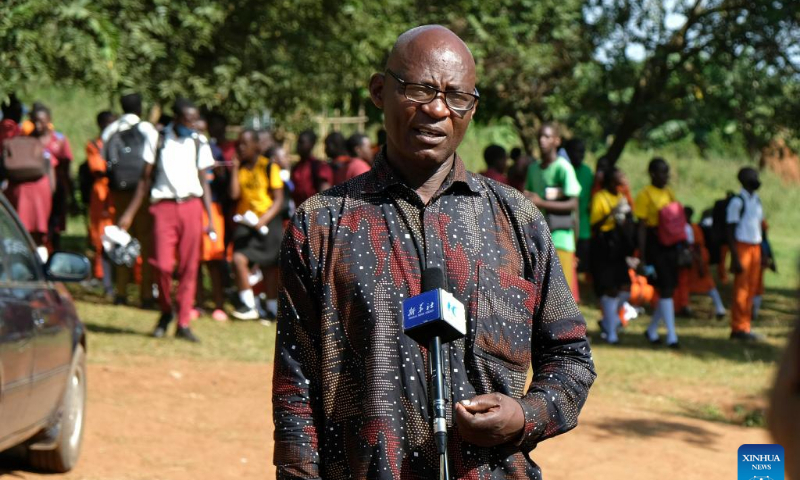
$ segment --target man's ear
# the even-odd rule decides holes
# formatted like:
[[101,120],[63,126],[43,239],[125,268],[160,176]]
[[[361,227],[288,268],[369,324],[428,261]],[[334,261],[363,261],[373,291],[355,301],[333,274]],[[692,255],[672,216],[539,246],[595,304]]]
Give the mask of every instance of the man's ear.
[[385,84],[385,75],[382,73],[376,73],[372,75],[369,84],[369,90],[371,99],[373,103],[377,108],[382,109],[384,104],[383,99],[383,91]]

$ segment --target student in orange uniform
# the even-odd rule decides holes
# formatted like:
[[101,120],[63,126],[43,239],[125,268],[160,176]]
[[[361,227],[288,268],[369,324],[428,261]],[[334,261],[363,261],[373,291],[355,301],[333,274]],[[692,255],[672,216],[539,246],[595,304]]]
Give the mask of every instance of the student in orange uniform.
[[691,223],[694,212],[691,207],[685,207],[688,230],[688,243],[693,254],[694,262],[691,268],[687,269],[687,291],[691,294],[695,294],[708,295],[712,300],[714,304],[716,319],[721,320],[726,314],[726,310],[716,286],[713,278],[710,272],[710,255],[706,246],[705,237],[702,229],[700,225]]
[[[102,157],[103,145],[101,135],[94,139],[88,141],[85,148],[88,167],[93,179],[91,194],[89,204],[89,233],[91,244],[95,249],[94,266],[94,276],[103,280],[104,291],[107,296],[113,297],[114,292],[112,280],[113,274],[113,267],[103,253],[102,237],[105,227],[113,225],[115,212],[109,192],[106,160]],[[97,116],[96,121],[101,134],[105,128],[116,120],[116,116],[111,111],[102,111]]]
[[761,184],[758,173],[754,168],[746,167],[739,170],[738,179],[743,187],[738,195],[731,199],[727,208],[728,242],[731,259],[731,271],[735,274],[730,338],[735,340],[752,341],[762,340],[761,336],[751,332],[751,324],[754,298],[758,293],[759,280],[762,273],[762,261],[761,257],[763,234],[762,230],[763,210],[760,198],[756,192]]

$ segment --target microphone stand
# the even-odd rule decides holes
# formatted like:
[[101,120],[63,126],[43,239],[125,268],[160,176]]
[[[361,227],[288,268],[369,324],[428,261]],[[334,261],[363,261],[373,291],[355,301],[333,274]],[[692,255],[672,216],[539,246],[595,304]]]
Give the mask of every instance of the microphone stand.
[[430,341],[428,347],[428,360],[431,379],[433,407],[433,424],[434,440],[440,457],[439,480],[450,480],[447,446],[446,406],[444,394],[444,385],[441,337],[435,336]]

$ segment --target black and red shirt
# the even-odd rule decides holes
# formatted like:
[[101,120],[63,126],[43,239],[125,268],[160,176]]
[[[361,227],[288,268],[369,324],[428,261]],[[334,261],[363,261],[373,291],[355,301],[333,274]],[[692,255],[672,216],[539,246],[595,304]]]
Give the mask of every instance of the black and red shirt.
[[[281,254],[282,290],[280,295],[273,392],[275,431],[275,459],[279,479],[409,478],[436,479],[439,465],[432,438],[426,350],[402,332],[401,301],[420,293],[420,270],[436,266],[445,269],[450,291],[467,307],[468,336],[444,346],[451,474],[456,478],[495,479],[540,477],[540,469],[527,455],[539,441],[573,429],[595,375],[585,324],[566,283],[541,213],[516,190],[467,171],[458,156],[447,179],[427,204],[395,174],[382,151],[369,172],[308,200],[297,212],[286,233]],[[482,449],[462,441],[451,417],[454,402],[495,391],[519,399],[525,415],[525,432],[521,444]],[[526,374],[533,368],[533,382],[526,391]]]

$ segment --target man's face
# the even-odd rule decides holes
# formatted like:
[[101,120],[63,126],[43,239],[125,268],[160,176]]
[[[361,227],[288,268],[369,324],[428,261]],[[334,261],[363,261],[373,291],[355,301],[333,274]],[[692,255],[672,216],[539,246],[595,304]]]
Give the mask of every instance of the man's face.
[[306,135],[302,135],[298,138],[297,147],[297,152],[301,158],[306,158],[310,157],[314,144],[311,140],[310,136]]
[[199,112],[197,108],[191,107],[187,107],[189,108],[184,108],[177,120],[178,123],[190,129],[194,130],[200,118]]
[[45,111],[41,110],[36,112],[36,113],[31,119],[34,124],[35,132],[40,135],[43,134],[49,130],[49,125],[51,120],[49,115]]
[[373,152],[371,140],[367,137],[364,137],[361,142],[355,150],[358,157],[370,163],[372,162],[374,154]]
[[238,156],[241,160],[248,161],[256,158],[259,153],[259,146],[257,140],[251,132],[247,131],[241,133],[238,139],[236,147]]
[[653,173],[651,171],[651,176],[652,184],[658,188],[662,188],[666,186],[669,182],[670,174],[669,166],[665,164],[659,164],[655,166]]
[[226,131],[227,125],[222,119],[212,116],[208,123],[208,127],[209,135],[213,138],[218,142],[224,142],[226,139]]
[[[446,104],[443,94],[439,94],[428,104],[416,103],[406,98],[401,83],[390,75],[375,74],[369,86],[373,102],[384,111],[388,154],[393,161],[406,163],[426,171],[435,168],[448,160],[461,142],[471,120],[475,109],[464,112],[451,110]],[[389,67],[398,77],[406,82],[429,85],[441,91],[454,90],[471,93],[475,90],[475,74],[473,61],[457,48],[443,43],[429,45],[422,40],[406,47],[403,54],[389,61]]]
[[549,157],[556,152],[561,143],[561,140],[552,127],[546,126],[540,130],[538,141],[541,157]]
[[336,148],[333,144],[333,143],[330,139],[326,139],[325,144],[325,153],[327,157],[333,159],[336,155],[335,150],[336,152]]

